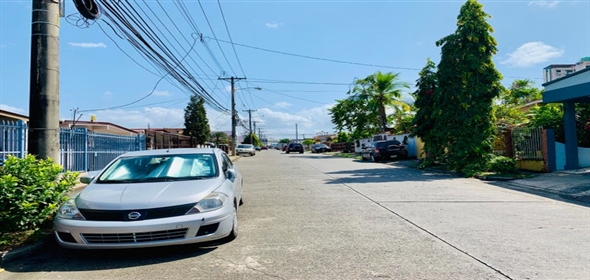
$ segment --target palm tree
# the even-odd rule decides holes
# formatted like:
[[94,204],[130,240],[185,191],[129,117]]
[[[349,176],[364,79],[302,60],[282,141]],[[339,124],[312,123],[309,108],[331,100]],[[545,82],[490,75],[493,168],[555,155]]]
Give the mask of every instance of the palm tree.
[[407,108],[408,104],[400,100],[401,98],[402,89],[409,89],[409,84],[405,82],[399,81],[399,73],[383,73],[379,71],[363,79],[355,81],[355,88],[353,89],[357,94],[357,98],[365,99],[369,101],[369,107],[376,110],[381,123],[381,127],[383,134],[387,129],[387,120],[386,107]]

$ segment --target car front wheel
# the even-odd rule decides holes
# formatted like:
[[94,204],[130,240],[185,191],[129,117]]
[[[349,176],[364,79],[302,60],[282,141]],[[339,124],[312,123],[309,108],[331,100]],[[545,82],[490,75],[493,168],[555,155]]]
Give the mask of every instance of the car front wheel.
[[225,242],[229,242],[232,241],[237,238],[238,234],[238,221],[237,206],[234,205],[233,218],[233,224],[232,229],[230,233],[227,237],[225,237],[223,241]]

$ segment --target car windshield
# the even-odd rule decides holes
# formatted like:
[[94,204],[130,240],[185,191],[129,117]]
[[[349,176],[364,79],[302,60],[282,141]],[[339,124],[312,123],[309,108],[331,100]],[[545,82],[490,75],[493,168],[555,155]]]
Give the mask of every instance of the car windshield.
[[100,177],[96,183],[122,183],[145,182],[154,182],[184,180],[191,180],[214,177],[218,176],[217,162],[214,154],[181,154],[177,155],[159,155],[128,157],[124,157],[120,158],[111,164]]
[[238,145],[237,148],[245,149],[252,148],[254,147],[252,145],[248,145],[242,144],[243,145]]

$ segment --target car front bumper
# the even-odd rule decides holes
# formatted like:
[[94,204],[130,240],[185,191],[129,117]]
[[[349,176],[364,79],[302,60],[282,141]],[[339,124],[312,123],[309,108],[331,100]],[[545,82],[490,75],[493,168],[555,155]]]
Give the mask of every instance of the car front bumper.
[[118,249],[152,247],[196,243],[218,240],[227,236],[232,232],[234,216],[233,205],[229,203],[221,209],[209,212],[165,218],[139,221],[95,221],[62,219],[57,218],[54,223],[54,235],[57,242],[61,247],[76,249]]

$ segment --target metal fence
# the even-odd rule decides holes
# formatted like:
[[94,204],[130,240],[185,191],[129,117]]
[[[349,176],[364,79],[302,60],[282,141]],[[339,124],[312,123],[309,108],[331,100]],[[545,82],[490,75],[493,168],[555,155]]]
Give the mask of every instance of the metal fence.
[[542,145],[543,133],[543,128],[515,128],[512,132],[512,142],[514,151],[514,155],[515,159],[520,160],[543,160],[543,149]]
[[60,131],[60,146],[61,164],[66,170],[83,171],[93,171],[102,169],[111,161],[118,156],[127,152],[132,151],[145,150],[146,141],[145,135],[141,134],[136,136],[125,136],[101,133],[97,133],[89,131],[85,128],[78,128],[70,129],[62,128]]
[[21,158],[26,155],[26,141],[27,143],[26,123],[23,121],[12,121],[2,120],[0,123],[0,165],[4,160],[4,159],[10,155],[15,156]]
[[[78,171],[94,171],[102,169],[112,160],[116,157],[127,152],[132,151],[145,150],[146,144],[146,139],[145,135],[141,134],[134,136],[126,136],[93,132],[89,131],[85,128],[76,128],[72,129],[64,128],[60,128],[60,163],[65,170]],[[3,135],[0,138],[0,162],[3,162],[6,157],[10,155],[16,156],[22,158],[27,154],[27,130],[26,123],[22,121],[2,121],[0,124],[0,131]]]

